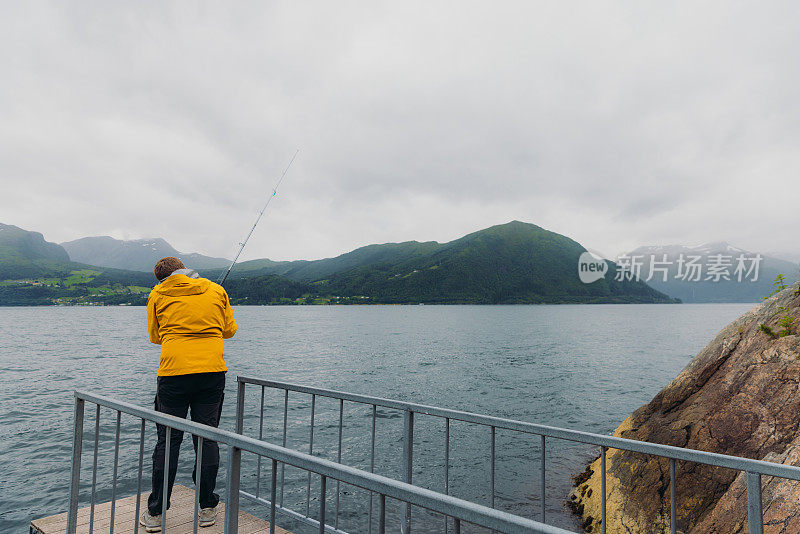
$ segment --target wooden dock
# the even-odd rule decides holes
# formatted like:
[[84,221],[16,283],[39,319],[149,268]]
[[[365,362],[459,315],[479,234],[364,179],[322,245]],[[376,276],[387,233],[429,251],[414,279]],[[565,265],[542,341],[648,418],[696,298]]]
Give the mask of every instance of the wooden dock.
[[[170,509],[167,513],[167,534],[189,534],[193,533],[194,507],[194,490],[177,484],[173,488]],[[114,534],[132,534],[134,530],[134,515],[136,504],[136,495],[117,500],[115,508]],[[66,534],[67,513],[60,514],[30,521],[30,534]],[[268,534],[270,526],[268,522],[239,510],[239,534]],[[110,532],[110,518],[111,502],[95,504],[94,528],[93,533],[100,534]],[[200,534],[222,534],[224,530],[224,503],[220,502],[217,508],[218,512],[216,524],[210,527],[198,528]],[[77,534],[88,534],[89,528],[90,508],[86,507],[78,511]],[[148,493],[143,493],[141,497],[141,511],[145,511]],[[292,534],[276,526],[276,534]],[[140,524],[139,533],[144,534],[146,530]]]

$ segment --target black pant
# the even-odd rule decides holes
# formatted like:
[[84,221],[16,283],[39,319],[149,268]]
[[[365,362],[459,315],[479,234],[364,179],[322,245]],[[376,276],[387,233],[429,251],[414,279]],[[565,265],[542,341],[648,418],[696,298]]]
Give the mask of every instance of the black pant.
[[[215,427],[219,424],[224,395],[225,372],[214,372],[158,377],[155,410],[185,419],[191,407],[191,420],[200,423]],[[215,507],[219,501],[219,496],[214,492],[219,464],[219,448],[216,442],[204,439],[201,463],[201,479],[199,491],[199,504],[201,508]],[[164,466],[166,443],[166,428],[156,424],[158,439],[153,455],[152,491],[148,499],[148,509],[151,515],[161,514],[162,509]],[[180,447],[184,432],[172,429],[171,436],[167,507],[169,508],[170,498],[176,475]],[[193,436],[196,467],[197,437]],[[196,481],[194,468],[191,480]]]

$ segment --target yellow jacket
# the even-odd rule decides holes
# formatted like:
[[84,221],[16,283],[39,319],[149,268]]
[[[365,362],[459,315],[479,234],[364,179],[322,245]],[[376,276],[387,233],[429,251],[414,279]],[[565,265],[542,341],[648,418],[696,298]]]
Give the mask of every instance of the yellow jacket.
[[203,278],[191,278],[183,274],[175,274],[154,287],[148,298],[147,307],[149,338],[151,342],[162,346],[158,376],[170,376],[197,373],[227,371],[223,357],[223,340],[231,337],[236,333],[237,327],[227,294],[221,286]]

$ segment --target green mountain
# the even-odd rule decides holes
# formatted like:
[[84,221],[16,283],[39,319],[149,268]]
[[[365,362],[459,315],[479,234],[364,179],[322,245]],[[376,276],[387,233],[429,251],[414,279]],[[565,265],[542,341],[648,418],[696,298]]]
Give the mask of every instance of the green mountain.
[[[337,257],[311,261],[274,262],[269,260],[257,260],[237,266],[225,285],[234,304],[357,304],[372,303],[489,304],[538,303],[655,303],[675,301],[639,281],[614,281],[616,266],[611,263],[605,277],[590,284],[583,284],[578,277],[578,260],[585,249],[575,241],[532,224],[515,221],[476,232],[447,243],[413,241],[365,246]],[[3,225],[0,237],[0,290],[0,305],[69,304],[144,304],[148,292],[155,281],[151,273],[100,267],[69,261],[63,247],[44,241],[41,234]],[[200,271],[205,276],[216,281],[222,269]],[[189,267],[197,266],[186,260]]]
[[67,252],[72,261],[104,267],[146,272],[152,272],[154,264],[163,257],[172,256],[181,258],[185,263],[196,269],[209,269],[226,267],[230,264],[230,260],[205,256],[197,253],[182,253],[178,251],[163,239],[158,238],[131,240],[120,240],[105,236],[82,238],[60,244]]
[[[317,260],[302,260],[277,262],[266,259],[250,260],[237,265],[229,277],[240,278],[267,275],[280,275],[296,281],[308,281],[319,280],[335,273],[370,265],[397,263],[417,257],[421,257],[438,249],[441,245],[436,242],[424,242],[411,241],[399,243],[375,244],[362,247],[336,257]],[[207,270],[212,274],[221,273],[222,271]]]
[[[586,249],[573,240],[528,223],[514,221],[476,232],[448,243],[414,242],[371,245],[334,258],[314,261],[274,263],[256,270],[240,272],[225,285],[235,302],[258,304],[284,302],[294,299],[335,303],[472,303],[476,304],[517,303],[645,303],[674,301],[643,283],[635,281],[615,282],[616,265],[611,264],[607,276],[588,285],[578,279],[578,259]],[[281,295],[269,300],[255,294],[260,284],[274,288],[283,276],[295,283],[281,282]]]
[[45,241],[42,234],[21,229],[15,226],[0,224],[0,305],[29,305],[78,304],[82,305],[99,304],[143,304],[154,282],[152,274],[99,267],[70,261],[67,252],[59,245]]
[[61,246],[45,241],[41,233],[27,231],[15,226],[0,223],[0,280],[13,277],[38,276],[61,263],[70,261],[68,254]]
[[348,294],[358,290],[377,302],[472,303],[554,303],[577,302],[670,302],[669,298],[642,283],[613,281],[614,268],[607,277],[590,284],[583,284],[578,277],[578,259],[586,249],[573,240],[531,224],[515,221],[476,232],[442,245],[430,253],[393,264],[385,263],[334,274],[320,287],[328,287],[333,292]]

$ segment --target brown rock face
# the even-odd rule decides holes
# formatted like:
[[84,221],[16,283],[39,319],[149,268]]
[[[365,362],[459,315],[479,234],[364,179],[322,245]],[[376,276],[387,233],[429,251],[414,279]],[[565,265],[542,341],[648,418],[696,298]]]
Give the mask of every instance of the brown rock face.
[[[764,528],[765,533],[776,534],[797,534],[800,530],[800,482],[772,477],[762,477],[762,493]],[[745,474],[738,475],[716,505],[691,531],[693,533],[728,534],[747,533],[747,500]],[[792,442],[782,454],[769,453],[762,460],[791,465],[800,465],[800,437]]]
[[[635,411],[615,431],[614,436],[795,465],[800,465],[800,337],[796,335],[800,319],[800,299],[794,286],[769,299],[723,329],[710,344],[691,361],[683,371],[648,404]],[[669,460],[610,449],[607,454],[607,533],[652,533],[669,532],[670,503]],[[676,467],[677,525],[680,532],[724,534],[747,531],[745,479],[732,470],[678,461]],[[763,499],[765,515],[765,532],[800,533],[800,483],[765,477]],[[599,458],[591,464],[570,496],[573,508],[584,517],[586,532],[599,532],[601,514]],[[783,337],[778,335],[788,327],[780,323],[786,317],[795,318]],[[774,338],[759,328],[764,323],[778,336]]]

